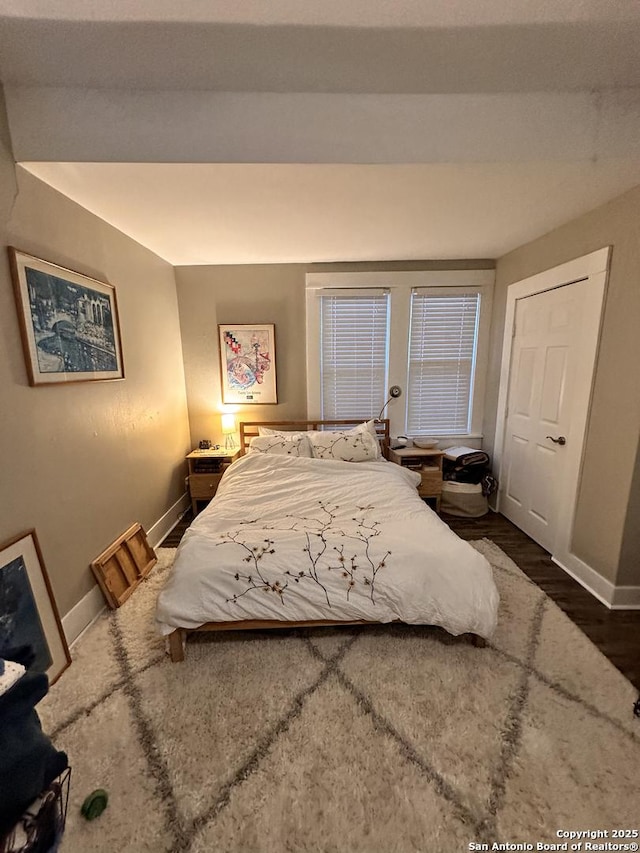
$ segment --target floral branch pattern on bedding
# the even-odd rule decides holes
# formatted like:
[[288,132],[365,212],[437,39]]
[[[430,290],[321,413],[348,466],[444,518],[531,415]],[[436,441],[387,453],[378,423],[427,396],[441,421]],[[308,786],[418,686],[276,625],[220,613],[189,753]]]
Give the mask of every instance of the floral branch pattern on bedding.
[[419,474],[378,459],[353,464],[345,461],[248,452],[226,470],[212,503],[195,520],[185,534],[176,555],[174,569],[158,598],[157,626],[165,636],[176,628],[197,629],[207,623],[227,623],[253,621],[366,621],[440,625],[453,634],[471,632],[489,638],[495,628],[498,598],[488,561],[455,535],[421,500],[416,491]]
[[[391,550],[376,553],[375,540],[380,534],[380,521],[374,517],[375,505],[359,506],[349,525],[335,525],[338,506],[318,501],[318,517],[287,515],[289,523],[285,525],[266,525],[258,520],[242,522],[239,529],[221,534],[218,546],[238,546],[246,552],[242,560],[253,568],[250,572],[236,572],[233,577],[245,589],[226,599],[227,603],[235,603],[248,594],[259,591],[275,594],[284,606],[294,589],[293,584],[310,581],[322,589],[327,605],[331,608],[331,600],[327,587],[323,581],[324,573],[339,573],[344,580],[344,593],[348,602],[353,592],[367,596],[375,606],[375,585],[378,572],[387,566]],[[251,526],[265,530],[301,532],[301,559],[300,568],[292,571],[269,564],[271,556],[276,554],[274,539],[264,538],[257,542],[251,538]]]
[[293,434],[290,436],[260,436],[252,438],[249,445],[249,452],[253,452],[266,453],[274,455],[288,455],[296,457],[304,457],[311,458],[313,454],[312,450],[308,437],[303,434]]
[[377,442],[367,431],[359,431],[355,430],[347,432],[311,432],[310,437],[314,456],[319,459],[331,459],[352,462],[359,462],[377,459],[378,451]]

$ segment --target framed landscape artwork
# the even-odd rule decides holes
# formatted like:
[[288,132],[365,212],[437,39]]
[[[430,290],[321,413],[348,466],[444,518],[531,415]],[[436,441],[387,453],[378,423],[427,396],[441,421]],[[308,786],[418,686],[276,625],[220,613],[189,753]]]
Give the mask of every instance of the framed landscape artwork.
[[84,381],[120,379],[124,377],[115,287],[10,248],[9,252],[17,306],[30,385],[51,384]]
[[221,380],[222,402],[226,404],[277,404],[275,342],[275,324],[252,324],[236,325],[219,325],[219,340],[221,364]]
[[52,684],[71,662],[69,651],[36,536],[33,529],[0,546],[0,658],[14,649],[28,649],[35,659],[27,669],[46,673]]

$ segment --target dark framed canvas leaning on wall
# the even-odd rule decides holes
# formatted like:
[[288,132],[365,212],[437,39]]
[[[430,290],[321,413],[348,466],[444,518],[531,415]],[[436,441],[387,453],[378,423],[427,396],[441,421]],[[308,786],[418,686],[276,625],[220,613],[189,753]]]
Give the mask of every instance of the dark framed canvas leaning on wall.
[[232,324],[219,326],[219,339],[221,370],[221,395],[223,404],[277,404],[275,341],[275,324]]
[[115,288],[108,284],[31,256],[10,246],[9,253],[17,307],[30,385],[53,384],[83,381],[122,379],[124,375]]
[[35,531],[31,530],[16,537],[0,546],[0,657],[9,656],[16,650],[28,651],[29,657],[33,658],[27,669],[47,673],[51,684],[55,681],[71,662],[69,651]]

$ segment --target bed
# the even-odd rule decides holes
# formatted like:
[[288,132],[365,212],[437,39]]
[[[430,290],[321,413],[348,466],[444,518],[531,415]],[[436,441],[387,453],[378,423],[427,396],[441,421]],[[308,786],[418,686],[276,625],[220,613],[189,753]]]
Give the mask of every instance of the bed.
[[166,636],[172,661],[183,660],[187,636],[190,632],[399,622],[440,626],[453,635],[469,635],[479,646],[491,637],[496,625],[498,596],[489,564],[476,550],[458,537],[417,495],[418,474],[385,460],[389,437],[389,420],[375,422],[335,421],[241,422],[241,456],[226,470],[213,500],[188,528],[177,550],[173,570],[157,601],[156,620],[159,631]]

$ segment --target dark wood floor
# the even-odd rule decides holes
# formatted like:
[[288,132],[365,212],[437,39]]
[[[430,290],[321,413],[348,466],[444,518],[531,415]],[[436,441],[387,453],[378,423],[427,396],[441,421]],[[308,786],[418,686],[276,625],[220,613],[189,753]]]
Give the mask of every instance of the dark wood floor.
[[441,516],[462,539],[489,538],[505,552],[536,584],[542,588],[605,655],[636,687],[640,690],[640,610],[610,610],[599,601],[552,561],[548,553],[502,515],[492,512],[475,520]]
[[[612,611],[602,604],[554,563],[547,552],[500,514],[491,512],[479,519],[465,519],[442,515],[443,520],[463,539],[489,538],[497,545],[537,584],[541,587],[624,675],[640,690],[640,611]],[[168,547],[176,547],[193,519],[189,512],[162,544]]]

